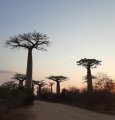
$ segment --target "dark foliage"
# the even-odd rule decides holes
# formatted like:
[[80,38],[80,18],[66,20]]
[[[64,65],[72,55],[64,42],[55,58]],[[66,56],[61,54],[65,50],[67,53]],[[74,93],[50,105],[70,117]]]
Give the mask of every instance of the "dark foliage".
[[15,107],[19,107],[25,105],[29,105],[33,104],[34,100],[34,98],[33,91],[30,89],[24,88],[20,88],[16,87],[16,86],[14,83],[12,87],[12,81],[11,83],[9,82],[7,83],[6,83],[1,86],[0,87],[0,98],[3,102],[4,101],[5,106],[7,107],[11,107],[11,108]]

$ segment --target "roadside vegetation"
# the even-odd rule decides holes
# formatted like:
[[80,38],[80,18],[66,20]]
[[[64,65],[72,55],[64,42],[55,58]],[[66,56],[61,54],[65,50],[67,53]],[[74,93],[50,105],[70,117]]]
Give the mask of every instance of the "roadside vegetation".
[[[40,96],[37,93],[36,98],[38,100],[43,100],[51,102],[57,102],[74,106],[98,112],[108,113],[111,114],[115,114],[115,81],[107,75],[104,73],[98,73],[93,80],[93,84],[92,85],[93,89],[92,93],[91,91],[89,92],[87,87],[81,90],[74,87],[71,87],[67,89],[63,88],[61,92],[59,94],[51,92],[50,88],[46,87],[43,87],[40,92]],[[38,92],[39,94],[39,91],[37,91]],[[57,86],[56,87],[57,89]]]

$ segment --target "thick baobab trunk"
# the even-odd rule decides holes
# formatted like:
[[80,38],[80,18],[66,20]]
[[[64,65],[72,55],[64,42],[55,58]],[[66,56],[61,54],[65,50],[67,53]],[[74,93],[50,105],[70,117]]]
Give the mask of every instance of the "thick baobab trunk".
[[57,90],[56,91],[58,96],[60,93],[60,82],[57,82]]
[[19,81],[19,87],[22,88],[23,86],[23,81]]
[[41,86],[39,84],[39,98],[41,95]]
[[52,95],[52,87],[53,85],[50,86],[51,91],[50,91]]
[[88,92],[92,92],[93,90],[92,79],[90,66],[88,66],[87,69],[87,88]]
[[32,88],[32,50],[30,48],[28,51],[28,56],[27,65],[26,78],[25,87],[28,88]]
[[41,86],[39,84],[37,91],[37,98],[40,99],[41,97]]
[[32,90],[34,93],[34,84],[32,82]]

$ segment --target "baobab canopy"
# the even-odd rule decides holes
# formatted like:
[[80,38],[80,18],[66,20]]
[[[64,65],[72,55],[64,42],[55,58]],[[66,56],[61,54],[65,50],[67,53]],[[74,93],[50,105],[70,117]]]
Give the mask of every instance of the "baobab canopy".
[[29,33],[19,34],[15,36],[11,37],[10,36],[8,41],[6,41],[6,45],[11,46],[13,48],[18,48],[23,47],[25,49],[33,49],[34,48],[38,50],[46,50],[45,47],[46,46],[50,45],[49,44],[48,38],[46,34],[42,34],[37,32],[32,32],[34,33]]
[[62,82],[68,79],[68,77],[62,76],[56,76],[52,75],[46,78],[53,80],[54,81]]
[[101,65],[101,63],[102,61],[94,59],[89,59],[86,58],[82,59],[76,62],[78,66],[79,65],[83,65],[81,66],[88,68],[86,67],[90,66],[90,68],[96,68],[97,65]]

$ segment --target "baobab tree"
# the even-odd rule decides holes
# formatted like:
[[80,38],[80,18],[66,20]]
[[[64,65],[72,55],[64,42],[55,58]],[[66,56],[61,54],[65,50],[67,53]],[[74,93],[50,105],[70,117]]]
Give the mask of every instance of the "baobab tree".
[[19,87],[23,87],[23,83],[25,79],[26,81],[26,76],[27,75],[23,74],[16,73],[12,79],[20,81],[19,82]]
[[87,70],[87,77],[86,75],[87,83],[87,90],[88,92],[92,92],[93,91],[92,78],[91,72],[91,68],[96,68],[97,65],[101,65],[101,61],[99,60],[93,59],[89,59],[85,58],[83,59],[82,59],[78,61],[77,60],[77,65],[80,65],[86,68]]
[[54,84],[55,83],[51,82],[49,83],[50,89],[51,95],[52,93],[52,88]]
[[[83,78],[84,81],[85,79],[84,83],[87,83],[87,76],[86,74]],[[91,75],[91,78],[92,80],[96,78],[94,75]]]
[[61,94],[60,93],[60,82],[66,81],[68,78],[64,76],[56,76],[52,75],[48,77],[47,78],[54,81],[55,81],[57,85],[56,90],[57,95]]
[[46,84],[44,81],[44,80],[37,81],[33,80],[33,84],[34,84],[38,86],[37,92],[37,96],[41,97],[39,96],[41,96],[42,86],[43,88]]
[[10,39],[6,41],[6,45],[11,46],[13,48],[23,48],[28,50],[28,57],[27,62],[26,77],[26,82],[25,84],[26,88],[31,88],[32,86],[32,51],[34,48],[38,50],[45,51],[46,51],[45,47],[49,45],[50,41],[49,43],[48,38],[46,34],[42,34],[37,32],[32,32],[34,33],[29,33],[19,34],[15,36],[8,38]]

